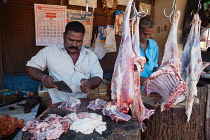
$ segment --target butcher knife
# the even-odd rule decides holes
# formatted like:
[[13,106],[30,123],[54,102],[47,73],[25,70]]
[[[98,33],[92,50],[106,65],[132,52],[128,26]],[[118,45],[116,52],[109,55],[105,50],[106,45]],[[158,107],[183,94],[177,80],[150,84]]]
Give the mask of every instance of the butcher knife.
[[72,93],[72,89],[63,81],[53,81],[52,83],[56,86],[59,91],[61,91],[65,92]]

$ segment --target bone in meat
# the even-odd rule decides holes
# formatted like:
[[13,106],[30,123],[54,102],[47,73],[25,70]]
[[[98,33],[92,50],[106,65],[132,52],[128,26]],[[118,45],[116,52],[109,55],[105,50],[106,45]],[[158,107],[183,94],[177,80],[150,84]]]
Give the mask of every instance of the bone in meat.
[[187,86],[186,103],[185,106],[187,118],[187,122],[189,122],[192,111],[193,101],[194,103],[194,97],[197,96],[197,88],[196,86],[199,80],[203,65],[202,62],[201,52],[200,43],[200,29],[201,21],[198,14],[195,14],[193,19],[191,29],[185,45],[182,57],[182,68],[181,73],[182,77],[185,81]]
[[131,116],[119,111],[119,108],[118,110],[116,102],[112,101],[114,102],[109,102],[107,103],[102,111],[103,115],[109,116],[111,119],[116,121],[117,124],[118,122],[119,121],[129,121],[131,118]]
[[163,59],[160,66],[158,70],[151,75],[146,81],[144,84],[144,89],[147,95],[151,93],[151,92],[155,92],[161,95],[162,97],[161,111],[169,109],[171,105],[173,105],[176,100],[182,95],[186,92],[186,85],[183,79],[181,78],[180,73],[180,68],[181,62],[179,58],[179,54],[177,42],[177,31],[180,14],[181,13],[177,10],[174,14],[173,21],[165,47]]
[[65,109],[67,110],[76,112],[80,107],[81,103],[80,99],[76,98],[78,97],[69,96],[68,99],[62,102],[61,105],[58,106],[58,108]]
[[104,108],[104,107],[108,102],[103,99],[101,99],[97,98],[97,99],[90,101],[89,105],[86,107],[93,110],[99,110]]

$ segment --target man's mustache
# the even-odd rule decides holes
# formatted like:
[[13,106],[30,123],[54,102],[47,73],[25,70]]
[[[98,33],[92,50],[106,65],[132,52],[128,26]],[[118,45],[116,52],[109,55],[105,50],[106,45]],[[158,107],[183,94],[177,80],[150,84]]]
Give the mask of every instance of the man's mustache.
[[74,49],[79,50],[79,48],[74,46],[70,46],[66,48],[70,49]]

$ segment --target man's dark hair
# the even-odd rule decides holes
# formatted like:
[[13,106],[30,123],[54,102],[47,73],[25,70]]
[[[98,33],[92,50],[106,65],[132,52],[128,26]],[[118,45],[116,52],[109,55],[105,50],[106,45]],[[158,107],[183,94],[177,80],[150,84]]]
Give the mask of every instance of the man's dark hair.
[[153,20],[147,17],[144,17],[140,19],[139,28],[141,29],[145,27],[152,28],[154,28],[155,25]]
[[77,21],[71,21],[73,22],[69,22],[66,26],[65,29],[65,33],[69,32],[68,31],[68,30],[76,32],[80,32],[83,33],[83,36],[85,32],[85,28],[83,24]]

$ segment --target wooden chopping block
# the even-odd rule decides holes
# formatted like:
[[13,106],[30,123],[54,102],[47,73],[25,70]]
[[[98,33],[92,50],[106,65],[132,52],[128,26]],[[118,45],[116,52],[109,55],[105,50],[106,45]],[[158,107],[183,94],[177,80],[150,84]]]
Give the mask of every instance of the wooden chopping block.
[[[185,113],[185,103],[180,103],[175,106],[173,106],[168,110],[170,111],[165,111],[161,112],[160,110],[160,106],[157,105],[158,101],[163,97],[153,95],[152,100],[148,96],[146,97],[142,97],[144,103],[147,108],[153,108],[155,109],[155,113],[150,117],[150,119],[144,121],[147,128],[143,134],[142,132],[141,139],[144,140],[205,140],[205,128],[206,106],[206,98],[209,91],[207,86],[203,86],[205,87],[197,87],[198,89],[198,94],[194,102],[191,117],[189,122],[186,122],[187,118],[187,117]],[[208,126],[210,126],[210,123],[208,123]]]
[[206,139],[209,140],[210,138],[210,85],[207,85],[208,89],[207,101],[206,110],[206,120],[205,127],[206,135]]

